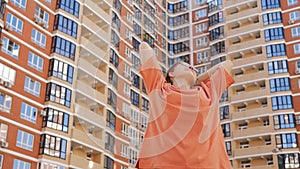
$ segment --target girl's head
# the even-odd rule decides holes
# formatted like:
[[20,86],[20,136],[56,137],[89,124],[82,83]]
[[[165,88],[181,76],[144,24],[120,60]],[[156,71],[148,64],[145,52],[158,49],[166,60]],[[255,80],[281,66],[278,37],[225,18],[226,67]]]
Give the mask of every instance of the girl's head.
[[166,74],[166,81],[169,83],[174,84],[174,80],[184,80],[189,84],[194,85],[195,82],[197,77],[198,71],[197,69],[185,62],[181,61],[176,63],[170,67]]

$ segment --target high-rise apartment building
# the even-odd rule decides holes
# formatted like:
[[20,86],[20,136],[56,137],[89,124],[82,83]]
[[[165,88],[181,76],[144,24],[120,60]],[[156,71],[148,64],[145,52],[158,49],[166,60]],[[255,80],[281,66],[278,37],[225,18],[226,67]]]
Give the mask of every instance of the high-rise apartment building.
[[300,0],[174,0],[13,0],[1,0],[0,7],[1,48],[0,55],[0,169],[86,169],[90,168],[121,169],[134,168],[147,123],[150,105],[139,70],[139,44],[144,40],[152,46],[164,72],[179,59],[196,66],[202,72],[226,59],[234,62],[233,73],[236,82],[223,94],[220,103],[220,117],[225,139],[225,143],[233,168],[274,169],[300,168],[299,140],[300,118]]

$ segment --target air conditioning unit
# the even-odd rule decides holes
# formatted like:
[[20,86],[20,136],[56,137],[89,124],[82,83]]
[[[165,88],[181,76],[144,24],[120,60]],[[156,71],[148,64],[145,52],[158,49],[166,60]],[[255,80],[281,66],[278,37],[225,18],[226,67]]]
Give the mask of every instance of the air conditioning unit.
[[0,147],[3,148],[7,148],[8,146],[8,142],[2,141],[0,141]]
[[290,24],[294,24],[295,20],[289,20],[288,23]]
[[42,26],[43,28],[47,29],[48,27],[48,23],[44,22]]
[[4,83],[4,81],[1,77],[0,79],[0,84],[3,85]]
[[4,87],[10,88],[14,85],[12,83],[8,81],[4,81],[3,84]]
[[40,116],[46,116],[46,111],[42,110],[40,110]]
[[295,72],[295,74],[300,74],[300,69],[297,69]]
[[8,24],[6,24],[5,27],[5,29],[11,31],[12,30],[12,26]]

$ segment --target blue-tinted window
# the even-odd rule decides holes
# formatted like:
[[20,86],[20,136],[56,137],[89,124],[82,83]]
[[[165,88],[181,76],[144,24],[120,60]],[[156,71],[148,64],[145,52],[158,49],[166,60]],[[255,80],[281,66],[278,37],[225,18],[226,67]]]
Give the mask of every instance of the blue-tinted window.
[[54,136],[46,134],[42,134],[44,135],[41,135],[40,144],[39,154],[44,154],[55,157],[63,159],[66,159],[66,154],[67,142],[66,140],[59,137]]
[[58,14],[58,15],[55,16],[55,23],[54,28],[55,30],[59,30],[75,38],[77,38],[77,32],[78,24],[74,21],[70,19],[68,19],[68,18]]
[[278,129],[291,128],[295,128],[295,122],[294,115],[292,114],[282,114],[280,115],[276,115],[273,117],[274,121],[274,129]]
[[58,0],[57,3],[57,8],[60,8],[69,13],[75,16],[75,17],[79,17],[80,4],[77,1],[73,0]]
[[131,99],[131,103],[136,106],[139,106],[139,94],[136,92],[132,90],[131,91],[130,95]]
[[60,37],[54,35],[52,43],[52,47],[51,52],[54,52],[71,59],[74,60],[75,58],[76,45],[75,44]]
[[267,45],[266,48],[267,57],[282,56],[286,55],[286,47],[284,43],[280,44]]
[[270,82],[270,88],[271,92],[275,92],[284,91],[290,90],[290,81],[288,77],[284,77],[286,78],[281,78],[271,79]]
[[291,95],[287,95],[283,96],[276,96],[272,97],[272,110],[280,110],[289,109],[293,108],[292,102],[292,98]]
[[284,38],[284,34],[283,29],[282,27],[277,27],[279,28],[274,28],[268,29],[264,31],[265,37],[265,41],[277,40],[282,39]]
[[53,76],[68,82],[72,84],[73,80],[73,70],[74,70],[73,66],[70,65],[64,62],[60,61],[56,59],[51,59],[49,63],[49,70],[48,74],[49,76]]
[[119,58],[116,52],[112,49],[111,48],[110,55],[110,63],[111,63],[117,68],[118,68],[119,60]]
[[276,147],[281,148],[297,148],[298,146],[297,137],[296,133],[288,133],[284,134],[281,134],[275,135],[276,143]]
[[268,25],[282,23],[282,17],[281,12],[275,12],[271,13],[263,14],[263,21],[264,25]]
[[69,89],[62,86],[58,85],[54,83],[49,83],[47,84],[46,95],[46,101],[50,101],[63,105],[67,107],[70,107],[71,105],[71,99],[72,91]]
[[107,110],[106,122],[108,123],[106,123],[108,127],[109,127],[113,130],[115,130],[116,120],[116,116],[109,110]]
[[65,132],[66,133],[68,132],[69,122],[69,116],[68,114],[58,110],[50,108],[46,108],[44,111],[46,112],[45,116],[43,117],[42,126]]
[[275,74],[284,73],[288,72],[288,65],[286,60],[282,60],[278,61],[268,62],[268,70],[269,74]]
[[293,168],[300,168],[300,154],[298,153],[291,153],[289,154],[278,154],[278,163],[279,169],[290,169],[290,166],[293,166]]
[[262,10],[264,10],[274,8],[279,8],[280,6],[280,0],[262,0],[261,2],[262,6]]

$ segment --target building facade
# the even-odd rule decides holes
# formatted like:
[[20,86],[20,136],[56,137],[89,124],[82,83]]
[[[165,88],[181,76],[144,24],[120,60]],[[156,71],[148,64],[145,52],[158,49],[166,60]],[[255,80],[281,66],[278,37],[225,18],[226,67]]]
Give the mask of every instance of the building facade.
[[233,73],[236,82],[223,94],[220,103],[220,114],[221,126],[224,132],[226,148],[233,168],[277,169],[300,168],[299,146],[300,114],[300,4],[299,0],[170,0],[29,0],[1,0],[0,7],[1,48],[0,57],[0,169],[85,169],[89,168],[122,169],[134,168],[139,150],[147,125],[150,103],[138,68],[140,63],[139,54],[139,45],[143,40],[153,47],[164,73],[168,67],[180,60],[190,63],[203,72],[222,61],[229,60],[234,62]]

